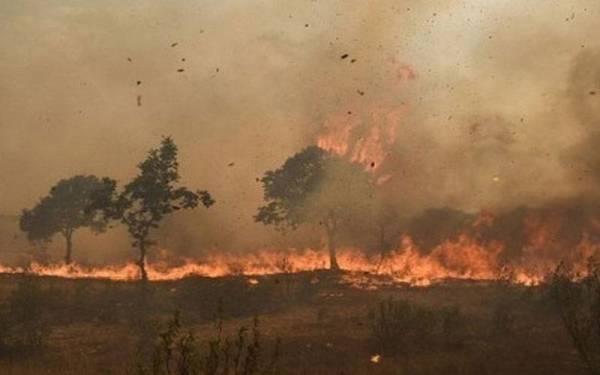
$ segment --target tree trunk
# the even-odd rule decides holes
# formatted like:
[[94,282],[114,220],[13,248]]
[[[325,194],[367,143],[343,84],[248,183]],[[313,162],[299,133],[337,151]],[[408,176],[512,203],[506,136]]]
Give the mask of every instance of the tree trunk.
[[72,236],[73,232],[72,231],[68,231],[63,235],[65,235],[66,243],[65,265],[70,265],[72,261]]
[[379,227],[379,241],[380,259],[379,263],[377,267],[376,272],[380,272],[379,271],[384,261],[386,256],[386,252],[385,233],[385,225],[380,224]]
[[336,253],[335,232],[334,230],[328,230],[328,245],[330,264],[330,270],[336,271],[340,269],[339,265],[337,261]]
[[145,240],[143,239],[139,241],[140,257],[138,264],[140,271],[141,280],[144,282],[148,280],[147,271],[146,273],[145,264],[146,251],[145,244]]

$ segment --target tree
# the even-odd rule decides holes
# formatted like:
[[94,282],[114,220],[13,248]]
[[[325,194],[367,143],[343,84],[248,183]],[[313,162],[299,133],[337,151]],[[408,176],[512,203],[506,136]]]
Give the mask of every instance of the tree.
[[377,245],[376,246],[380,254],[380,261],[378,265],[378,269],[381,267],[391,247],[391,240],[389,237],[389,227],[397,223],[399,219],[399,215],[395,207],[394,207],[379,193],[373,201],[371,206],[370,219],[374,226],[375,226],[377,239],[376,241]]
[[37,205],[30,210],[23,210],[20,220],[20,229],[27,233],[28,239],[33,242],[48,242],[57,234],[63,234],[66,244],[65,264],[72,263],[73,234],[79,228],[86,227],[97,233],[104,231],[106,226],[106,220],[95,211],[88,209],[96,192],[103,188],[103,183],[98,177],[90,175],[88,176],[78,175],[68,179],[61,180],[52,188],[47,196],[41,199]]
[[359,166],[348,162],[316,146],[310,146],[286,160],[282,167],[273,171],[267,171],[261,181],[263,185],[265,206],[259,207],[255,220],[266,225],[273,225],[279,230],[284,231],[288,228],[293,230],[303,224],[317,224],[325,228],[327,239],[331,270],[339,269],[336,254],[336,250],[339,231],[343,221],[360,211],[361,207],[372,197],[372,182],[369,174]]
[[129,234],[134,238],[132,245],[140,250],[140,257],[138,263],[142,280],[147,280],[145,265],[147,250],[154,243],[150,238],[151,230],[157,228],[164,217],[180,209],[192,209],[198,206],[199,201],[207,208],[216,203],[207,191],[191,191],[184,187],[177,187],[180,177],[178,170],[177,147],[170,137],[164,137],[159,148],[150,150],[145,160],[138,165],[139,173],[131,182],[124,186],[122,191],[118,193],[116,181],[108,178],[103,180],[103,189],[96,194],[93,209],[100,209],[106,218],[119,220],[128,227]]

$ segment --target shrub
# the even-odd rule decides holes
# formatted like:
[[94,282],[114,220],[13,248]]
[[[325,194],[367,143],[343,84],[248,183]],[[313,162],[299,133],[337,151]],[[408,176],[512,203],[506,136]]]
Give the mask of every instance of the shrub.
[[457,306],[451,306],[447,307],[444,307],[439,310],[439,314],[441,327],[441,336],[445,345],[449,347],[454,347],[454,348],[462,346],[466,340],[467,336],[467,321],[464,315]]
[[493,333],[497,334],[504,335],[512,334],[514,330],[514,326],[516,321],[511,304],[505,301],[500,301],[494,306],[492,314],[492,325]]
[[222,321],[218,318],[216,326],[216,336],[204,344],[198,344],[194,333],[190,330],[184,331],[181,325],[179,313],[176,312],[165,330],[160,334],[149,364],[139,363],[136,367],[138,375],[213,375],[220,374],[243,375],[264,375],[273,374],[275,370],[275,365],[279,355],[279,341],[277,341],[273,354],[267,359],[263,352],[263,345],[260,335],[258,319],[255,318],[253,326],[250,330],[243,327],[238,330],[237,336],[233,339],[223,337]]
[[578,281],[574,281],[574,276],[563,262],[557,268],[553,274],[551,281],[551,292],[561,318],[564,325],[580,357],[584,363],[590,374],[600,374],[600,268],[594,260],[590,258],[587,276]]
[[41,287],[39,279],[24,274],[20,279],[15,290],[11,294],[8,299],[8,303],[4,308],[0,324],[3,334],[0,340],[0,353],[12,355],[26,355],[33,354],[40,351],[44,346],[49,333],[49,328],[44,319],[43,319],[45,311],[47,299]]
[[465,320],[458,308],[454,307],[435,308],[413,304],[406,300],[396,300],[390,299],[381,302],[377,308],[370,311],[369,317],[372,333],[382,352],[389,354],[394,354],[400,352],[406,352],[419,351],[437,345],[449,345],[456,346],[463,343],[465,338]]

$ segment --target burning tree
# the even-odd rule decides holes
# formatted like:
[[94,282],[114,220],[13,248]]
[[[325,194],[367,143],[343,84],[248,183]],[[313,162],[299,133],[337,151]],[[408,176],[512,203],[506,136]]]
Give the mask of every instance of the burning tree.
[[67,179],[61,180],[52,188],[47,196],[41,199],[39,203],[33,208],[23,210],[20,220],[20,229],[27,233],[28,239],[33,242],[49,242],[56,234],[60,234],[65,238],[66,244],[65,263],[70,264],[72,260],[73,241],[73,234],[77,229],[86,227],[97,233],[104,231],[106,227],[106,220],[95,211],[88,209],[96,192],[103,188],[103,183],[98,177],[90,175],[86,176],[79,175]]
[[390,238],[390,228],[393,224],[398,222],[400,218],[397,210],[382,198],[381,194],[377,194],[371,205],[370,216],[370,220],[375,228],[377,237],[376,246],[380,254],[380,261],[378,266],[378,270],[391,249],[392,243]]
[[273,171],[267,171],[261,181],[263,185],[265,206],[259,207],[255,220],[266,225],[274,225],[278,230],[295,229],[302,224],[310,224],[322,226],[326,232],[330,261],[330,268],[334,270],[339,269],[336,254],[337,239],[341,225],[356,213],[361,211],[360,207],[367,204],[372,197],[373,185],[369,174],[359,166],[348,162],[316,146],[310,146],[286,160],[280,168]]
[[103,179],[103,188],[96,196],[93,208],[101,209],[106,218],[119,220],[126,225],[130,234],[134,240],[132,244],[140,250],[140,257],[138,263],[142,280],[147,280],[145,265],[147,249],[155,243],[149,239],[151,230],[157,228],[164,217],[180,209],[194,209],[200,202],[207,208],[216,203],[207,191],[191,191],[184,187],[176,187],[180,177],[178,171],[177,148],[171,137],[165,137],[162,141],[160,147],[149,151],[146,159],[138,165],[139,174],[118,193],[116,181],[107,178]]

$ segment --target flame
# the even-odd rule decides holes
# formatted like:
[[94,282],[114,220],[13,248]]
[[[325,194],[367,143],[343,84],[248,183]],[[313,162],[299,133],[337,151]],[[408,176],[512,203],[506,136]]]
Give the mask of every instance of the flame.
[[[358,105],[349,107],[360,107],[361,111],[357,113],[348,112],[343,114],[333,114],[324,121],[323,130],[317,137],[316,144],[321,148],[340,156],[348,158],[349,161],[363,165],[367,170],[376,170],[381,166],[389,153],[397,138],[397,132],[403,118],[408,111],[408,105],[403,103],[392,105],[383,105],[379,103],[361,103]],[[416,79],[416,74],[410,66],[398,63],[395,59],[391,59],[393,75],[390,79],[395,80],[400,84]]]
[[[499,261],[499,256],[504,248],[502,243],[494,241],[486,242],[466,233],[462,233],[456,239],[448,239],[436,247],[428,254],[424,254],[414,243],[409,235],[403,236],[399,247],[382,259],[378,256],[369,256],[359,249],[350,248],[340,249],[338,256],[338,264],[347,272],[341,276],[341,282],[357,288],[375,289],[382,285],[400,285],[425,286],[448,279],[489,280],[501,279],[502,267]],[[279,251],[271,249],[248,254],[217,254],[209,256],[203,261],[186,260],[179,266],[170,266],[163,262],[148,264],[146,268],[150,280],[154,281],[177,280],[193,276],[214,278],[236,275],[250,276],[248,283],[256,286],[259,282],[254,276],[321,270],[328,266],[328,256],[325,251],[319,251],[311,249]],[[139,269],[136,264],[130,263],[118,266],[88,267],[77,265],[44,265],[33,263],[28,268],[0,266],[0,273],[10,274],[27,272],[42,276],[52,276],[73,279],[81,278],[104,279],[123,281],[139,280]],[[511,282],[528,285],[537,285],[543,280],[545,275],[540,269],[517,267],[511,273]],[[598,252],[600,248],[587,237],[574,250],[582,259],[578,266],[583,271],[587,257]]]
[[358,121],[353,118],[347,118],[347,116],[339,115],[334,115],[327,119],[323,125],[324,131],[317,139],[317,146],[325,150],[336,154],[340,156],[344,156],[347,154],[349,147],[351,131],[358,126]]
[[388,155],[397,138],[397,132],[403,117],[408,111],[408,105],[403,104],[393,107],[372,106],[363,122],[359,120],[357,115],[352,116],[336,115],[331,116],[324,122],[323,131],[317,138],[316,142],[319,147],[327,151],[346,158],[351,162],[362,165],[369,170],[376,170],[381,166]]
[[[360,288],[375,289],[384,286],[408,285],[425,286],[449,279],[476,280],[500,280],[527,285],[536,285],[541,283],[560,261],[565,261],[577,275],[585,275],[588,271],[588,260],[600,254],[600,246],[597,214],[586,212],[575,216],[562,209],[528,209],[510,233],[498,235],[495,231],[502,218],[488,211],[483,211],[465,224],[461,231],[452,234],[429,249],[420,248],[409,234],[402,235],[396,247],[383,256],[355,248],[339,248],[337,256],[338,264],[345,272],[339,278],[341,283]],[[326,269],[329,264],[328,252],[316,249],[266,249],[245,253],[211,253],[200,260],[184,259],[174,260],[167,249],[158,249],[159,260],[147,265],[146,269],[149,279],[155,281],[176,280],[192,276],[215,278],[236,275],[248,276],[248,285],[258,285],[260,281],[257,276],[320,270]],[[0,264],[0,273],[10,274],[27,272],[43,276],[52,276],[68,278],[89,278],[127,281],[139,279],[139,267],[134,263],[96,267],[58,264],[48,265],[33,263],[28,267],[13,267]],[[310,282],[319,284],[319,280],[315,275]],[[515,251],[514,239],[519,243]]]
[[377,108],[371,111],[371,126],[367,133],[366,137],[360,138],[354,146],[351,161],[373,168],[379,168],[385,159],[391,147],[396,142],[397,129],[400,125],[401,119],[407,110],[407,106],[403,105],[391,109],[385,108]]

